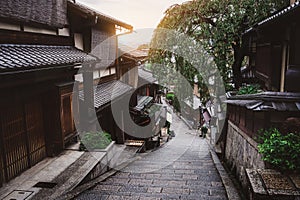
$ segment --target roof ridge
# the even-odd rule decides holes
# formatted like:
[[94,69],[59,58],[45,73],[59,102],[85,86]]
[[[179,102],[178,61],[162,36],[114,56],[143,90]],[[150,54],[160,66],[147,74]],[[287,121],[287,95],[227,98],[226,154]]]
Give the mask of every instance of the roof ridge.
[[251,27],[247,29],[244,33],[245,34],[251,32],[254,28],[255,27],[260,26],[264,24],[269,22],[270,21],[275,19],[287,13],[300,7],[300,1],[299,1],[295,2],[295,3],[275,12],[272,14],[270,15],[272,16],[267,17],[259,22],[258,22]]
[[70,0],[68,0],[68,4],[69,3],[73,5],[77,6],[86,10],[92,14],[95,15],[101,16],[108,20],[109,20],[114,23],[120,26],[123,26],[124,28],[133,29],[133,26],[129,24],[128,24],[106,14],[92,8],[82,3],[74,2]]

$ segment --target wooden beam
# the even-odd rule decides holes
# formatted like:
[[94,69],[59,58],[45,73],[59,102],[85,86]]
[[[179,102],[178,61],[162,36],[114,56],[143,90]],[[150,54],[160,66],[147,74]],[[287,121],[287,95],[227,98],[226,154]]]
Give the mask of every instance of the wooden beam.
[[71,37],[67,36],[61,36],[45,34],[28,32],[17,31],[7,30],[0,30],[0,44],[18,44],[39,45],[44,45],[71,46],[73,45],[73,40]]

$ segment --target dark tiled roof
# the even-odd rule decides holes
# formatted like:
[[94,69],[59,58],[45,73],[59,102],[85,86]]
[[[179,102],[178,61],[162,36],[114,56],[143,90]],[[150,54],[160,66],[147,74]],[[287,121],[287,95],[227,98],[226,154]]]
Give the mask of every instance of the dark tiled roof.
[[138,104],[135,108],[135,109],[140,111],[146,107],[153,99],[153,97],[149,96],[139,96],[138,99]]
[[[271,16],[267,18],[256,24],[256,26],[261,26],[268,23],[273,21],[291,12],[292,12],[297,9],[300,9],[300,2],[298,1],[282,10]],[[245,33],[251,32],[253,29],[254,28],[249,28],[251,29],[248,29]]]
[[277,18],[282,16],[294,10],[295,9],[299,9],[300,7],[300,2],[298,1],[284,9],[274,15],[270,16],[272,17],[267,18],[262,21],[258,23],[258,26],[262,25]]
[[157,81],[156,78],[153,77],[153,73],[149,71],[144,69],[142,65],[141,67],[138,68],[138,73],[139,77],[143,79],[147,82],[149,83],[153,83]]
[[26,45],[4,44],[0,44],[0,72],[13,71],[42,68],[44,67],[65,65],[93,61],[97,60],[96,59],[77,49],[71,46],[56,46],[34,45]]
[[128,52],[125,53],[125,55],[127,55],[136,59],[143,59],[147,57],[148,57],[148,52],[149,50],[147,49],[143,50],[135,49],[137,50],[132,50]]
[[[129,92],[134,88],[120,81],[116,80],[113,81],[112,81],[100,84],[96,86],[94,86],[94,104],[95,108],[98,108],[106,104],[115,99],[124,95]],[[79,93],[79,98],[82,100],[84,100],[84,95],[82,89]]]
[[238,95],[230,97],[229,99],[225,101],[225,102],[229,104],[241,106],[246,108],[249,109],[257,111],[262,110],[266,110],[287,111],[300,111],[300,93],[296,93],[276,92],[265,92],[261,93],[248,95]]
[[86,14],[92,16],[96,16],[100,18],[101,19],[114,24],[125,28],[128,29],[132,30],[133,28],[132,26],[128,24],[114,18],[105,14],[95,10],[77,2],[75,3],[69,0],[68,2],[68,6],[74,6],[72,7],[76,8]]
[[16,20],[22,22],[33,23],[37,23],[51,26],[52,27],[63,28],[67,23],[67,8],[66,10],[67,2],[64,0],[47,1],[39,2],[41,1],[23,0],[19,1],[13,0],[0,0],[0,17],[6,19],[12,20]]

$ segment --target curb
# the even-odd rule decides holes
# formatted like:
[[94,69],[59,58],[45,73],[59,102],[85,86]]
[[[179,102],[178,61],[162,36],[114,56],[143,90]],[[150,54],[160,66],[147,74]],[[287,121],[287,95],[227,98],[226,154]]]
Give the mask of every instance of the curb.
[[[226,191],[228,199],[231,200],[241,200],[241,198],[238,192],[230,178],[220,161],[216,153],[210,147],[210,152],[215,166],[221,178],[221,179]],[[210,143],[209,146],[211,147]]]
[[188,123],[190,122],[187,122],[185,118],[180,115],[177,114],[178,117],[187,125],[190,130],[193,130],[193,127]]

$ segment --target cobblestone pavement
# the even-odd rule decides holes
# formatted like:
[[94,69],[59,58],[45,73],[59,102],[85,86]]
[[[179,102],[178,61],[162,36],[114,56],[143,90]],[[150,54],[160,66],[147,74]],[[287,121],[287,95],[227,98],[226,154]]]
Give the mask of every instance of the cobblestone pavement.
[[175,131],[176,136],[162,147],[155,151],[147,154],[140,159],[132,163],[128,166],[103,182],[79,195],[76,199],[132,199],[136,200],[138,199],[145,200],[149,199],[153,200],[158,199],[172,199],[223,200],[227,199],[226,192],[219,175],[212,160],[208,145],[205,140],[196,135],[194,130],[189,130],[183,122],[174,114],[171,129]]

